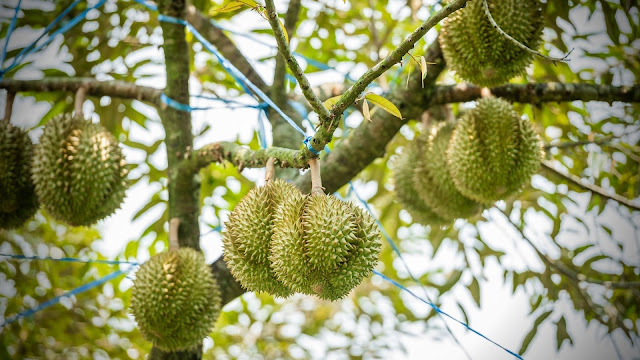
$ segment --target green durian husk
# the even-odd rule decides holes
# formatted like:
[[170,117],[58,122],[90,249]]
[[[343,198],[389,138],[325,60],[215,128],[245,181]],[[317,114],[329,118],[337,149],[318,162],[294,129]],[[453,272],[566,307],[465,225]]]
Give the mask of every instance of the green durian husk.
[[344,297],[370,274],[377,261],[380,250],[380,234],[374,219],[355,205],[342,201],[331,195],[315,195],[307,196],[300,194],[283,202],[276,210],[274,221],[274,240],[270,257],[276,276],[292,290],[333,301]]
[[223,234],[223,257],[233,276],[247,291],[264,292],[281,297],[291,296],[292,291],[280,282],[275,276],[269,260],[269,256],[272,240],[273,214],[278,203],[300,192],[295,186],[277,178],[264,186],[253,188],[236,206],[231,213],[227,222]]
[[420,136],[427,138],[422,153],[417,157],[415,173],[413,178],[416,191],[420,199],[441,218],[450,221],[460,218],[468,218],[479,213],[484,208],[481,204],[463,195],[454,184],[449,171],[446,153],[454,126],[453,124],[442,122]]
[[35,148],[33,160],[33,179],[37,196],[45,209],[56,218],[75,226],[86,226],[91,225],[115,212],[123,201],[127,185],[125,160],[115,138],[101,125],[74,118],[68,113],[50,120],[45,127],[39,143]]
[[[523,74],[526,68],[532,61],[534,55],[519,47],[499,33],[491,24],[483,9],[483,0],[468,1],[464,8],[457,11],[444,20],[439,36],[439,40],[446,63],[461,78],[477,85],[490,87],[504,84],[516,76]],[[541,10],[541,4],[539,0],[488,0],[488,7],[493,18],[502,30],[529,48],[534,50],[538,49],[542,41],[542,32],[544,25],[544,17]]]
[[463,115],[457,124],[447,150],[448,165],[454,182],[459,191],[466,196],[482,203],[489,203],[510,197],[520,191],[530,180],[531,176],[538,171],[543,154],[542,142],[530,122],[520,117],[514,110],[510,103],[502,99],[490,97],[479,100],[477,106]]
[[439,216],[423,202],[417,193],[414,184],[414,172],[418,154],[422,153],[425,141],[422,137],[416,137],[407,145],[393,163],[392,170],[392,174],[394,185],[394,190],[396,199],[411,216],[415,222],[425,225],[442,225],[449,222]]
[[33,145],[27,133],[19,128],[4,122],[0,122],[0,228],[7,229],[17,228],[34,215],[39,206],[31,177],[31,161],[33,153]]
[[164,351],[176,351],[194,348],[210,333],[221,310],[221,297],[219,287],[201,253],[191,248],[182,248],[157,254],[140,266],[132,289],[130,310],[143,337]]

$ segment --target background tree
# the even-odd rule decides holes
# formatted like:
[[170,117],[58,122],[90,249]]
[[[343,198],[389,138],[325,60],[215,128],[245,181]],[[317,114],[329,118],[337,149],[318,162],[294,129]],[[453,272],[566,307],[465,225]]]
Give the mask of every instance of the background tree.
[[[638,337],[638,230],[639,152],[638,145],[638,34],[639,30],[637,1],[548,1],[542,5],[545,22],[543,54],[561,55],[574,48],[569,62],[551,62],[537,57],[525,75],[491,89],[493,94],[516,103],[516,109],[534,123],[547,147],[542,170],[516,199],[501,201],[478,217],[448,226],[419,227],[393,198],[389,168],[392,158],[427,124],[460,114],[480,95],[480,87],[462,84],[447,68],[436,40],[438,22],[467,1],[450,1],[448,7],[413,1],[297,1],[274,4],[269,0],[254,11],[248,5],[229,12],[218,12],[222,2],[161,0],[157,4],[161,14],[187,20],[254,84],[300,125],[304,122],[294,102],[316,112],[307,118],[317,132],[310,144],[318,150],[327,144],[331,151],[321,154],[325,190],[356,199],[348,184],[352,179],[390,235],[401,240],[399,247],[415,272],[410,274],[386,244],[381,255],[382,272],[420,293],[410,275],[415,275],[438,304],[464,319],[471,307],[486,305],[496,269],[515,295],[524,294],[530,299],[530,332],[515,341],[525,354],[540,325],[555,327],[557,349],[577,341],[570,333],[585,326],[575,314],[614,335],[622,333],[634,344]],[[161,100],[161,94],[187,105],[192,94],[201,92],[254,104],[216,59],[180,24],[159,21],[156,13],[133,1],[106,1],[77,25],[6,73],[0,85],[8,94],[18,94],[11,121],[39,137],[41,126],[58,113],[73,111],[77,93],[85,112],[119,138],[127,155],[134,189],[152,192],[131,216],[130,228],[145,228],[114,256],[121,260],[143,260],[167,247],[167,219],[180,217],[179,244],[199,249],[204,235],[218,227],[259,176],[243,168],[262,168],[270,155],[284,168],[304,168],[313,154],[300,144],[302,139],[273,109],[266,110],[271,130],[271,148],[259,149],[258,132],[249,140],[210,143],[221,124],[239,121],[222,110],[210,110],[205,117],[168,107]],[[435,313],[426,311],[397,291],[374,278],[366,281],[342,302],[328,303],[300,295],[285,301],[263,294],[245,294],[233,279],[221,258],[210,265],[222,288],[225,308],[210,339],[205,339],[204,356],[286,358],[337,356],[360,358],[381,357],[403,349],[398,334],[449,337]],[[199,358],[203,352],[165,353],[152,349],[140,336],[127,313],[129,279],[105,285],[3,328],[1,334],[5,357],[89,357],[138,358],[150,351],[152,358]],[[4,318],[109,272],[107,265],[1,261]],[[103,259],[96,229],[65,227],[42,211],[19,230],[0,232],[2,253]],[[15,32],[9,45],[6,64],[72,1],[22,3]],[[360,93],[375,80],[375,88],[402,111],[403,120],[378,109],[371,114],[371,121],[362,121]],[[220,23],[247,31],[246,23],[256,24],[251,36],[280,48],[259,54],[240,37],[219,27]],[[309,174],[284,169],[277,172],[307,192],[310,187]],[[6,38],[16,3],[3,5],[2,37]],[[97,2],[80,3],[63,18],[63,25]],[[32,123],[26,109],[46,102],[46,113]],[[295,61],[276,16],[278,10],[292,48],[310,60]],[[424,56],[428,65],[425,79],[412,57]],[[343,94],[330,111],[322,106],[322,100]],[[501,228],[513,242],[495,240]]]

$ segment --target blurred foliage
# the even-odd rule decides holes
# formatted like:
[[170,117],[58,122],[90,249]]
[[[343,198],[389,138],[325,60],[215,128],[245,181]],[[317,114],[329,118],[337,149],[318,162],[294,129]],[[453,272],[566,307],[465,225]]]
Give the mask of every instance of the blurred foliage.
[[[366,198],[390,235],[396,239],[404,257],[423,265],[415,274],[438,304],[445,303],[464,320],[470,305],[480,308],[487,281],[486,266],[498,264],[512,293],[523,292],[530,298],[531,329],[522,340],[520,352],[525,354],[540,325],[550,323],[555,327],[557,347],[573,345],[571,315],[577,312],[588,322],[596,321],[609,332],[621,331],[635,344],[639,339],[640,289],[615,287],[615,283],[640,280],[638,251],[640,231],[638,213],[567,182],[553,173],[542,171],[517,199],[503,200],[477,218],[457,221],[453,226],[427,228],[413,224],[409,216],[394,200],[389,168],[396,154],[423,128],[419,121],[410,121],[386,148],[386,153],[356,177],[356,188],[371,195]],[[424,336],[435,340],[448,337],[432,310],[414,307],[399,290],[374,278],[366,281],[346,299],[335,304],[301,296],[281,301],[262,294],[247,294],[227,305],[209,339],[205,340],[205,357],[225,358],[388,358],[404,350],[398,336]],[[633,0],[548,0],[543,4],[546,23],[544,53],[556,55],[573,50],[568,63],[536,60],[525,76],[514,79],[513,83],[557,81],[616,85],[637,83],[640,75],[638,2]],[[516,104],[517,110],[532,120],[547,144],[610,138],[605,143],[547,149],[546,158],[565,171],[608,190],[632,199],[640,195],[639,105],[635,104],[575,103]],[[117,279],[0,330],[0,358],[141,358],[150,350],[127,315],[127,280]],[[41,62],[37,53],[6,76],[83,76],[162,85],[162,37],[155,15],[133,1],[109,1],[48,47],[56,52],[59,62]],[[297,34],[289,34],[295,51],[355,77],[387,55],[438,6],[411,0],[377,1],[303,0]],[[89,113],[117,136],[128,155],[133,181],[151,193],[146,202],[137,205],[130,227],[145,227],[138,238],[130,238],[118,259],[142,259],[164,249],[167,239],[167,185],[163,135],[151,130],[161,127],[155,110],[138,101],[88,97]],[[4,318],[113,271],[113,266],[46,262],[30,262],[2,259],[0,263],[0,309]],[[18,231],[0,232],[0,248],[4,253],[101,259],[94,242],[101,237],[96,229],[64,227],[42,213]],[[229,164],[213,164],[201,172],[201,205],[212,214],[203,221],[203,228],[216,228],[254,183]],[[190,36],[192,81],[220,97],[235,97],[242,91],[216,61]],[[197,1],[190,3],[225,26],[240,28],[265,42],[274,43],[267,23],[254,11],[245,9],[228,13],[212,13],[223,1]],[[16,28],[21,31],[40,31],[73,1],[25,1]],[[384,246],[379,270],[418,293],[422,293],[391,249]],[[37,127],[59,113],[73,110],[73,96],[61,93],[21,93],[52,106]],[[375,82],[382,92],[403,85],[410,71],[418,71],[407,55],[402,65],[394,67]],[[250,51],[245,55],[261,69],[274,66],[274,49],[258,60]],[[3,3],[0,37],[5,38],[13,8]],[[431,33],[410,52],[419,57],[434,38]],[[67,21],[87,7],[83,1],[62,20]],[[312,76],[324,76],[323,70],[308,64],[305,71]],[[356,110],[346,121],[356,126],[363,118]],[[500,230],[513,244],[497,242],[493,237]],[[213,131],[208,123],[196,136],[203,139]],[[457,78],[445,72],[439,82],[452,83]],[[454,115],[465,109],[467,104],[454,104]],[[471,301],[449,294],[467,292]],[[18,54],[20,47],[8,51],[8,60]],[[258,148],[256,135],[246,146]],[[335,139],[342,137],[347,129],[344,124]],[[348,188],[339,190],[346,197]]]

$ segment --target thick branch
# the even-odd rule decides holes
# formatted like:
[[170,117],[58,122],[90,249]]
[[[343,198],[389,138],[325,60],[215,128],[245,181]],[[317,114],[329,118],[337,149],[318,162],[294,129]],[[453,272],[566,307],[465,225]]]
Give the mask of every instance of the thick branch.
[[524,233],[523,229],[512,221],[508,214],[499,208],[498,210],[502,213],[515,229],[519,232],[521,236],[534,250],[546,265],[554,269],[561,274],[572,280],[577,284],[581,282],[587,282],[592,284],[601,285],[610,288],[627,289],[640,288],[640,281],[625,281],[623,280],[611,281],[592,278],[578,272],[565,265],[560,262],[553,259],[539,250],[535,245]]
[[373,81],[394,65],[400,62],[405,54],[412,49],[415,44],[433,27],[439,22],[454,12],[465,6],[467,0],[454,0],[427,20],[417,29],[411,34],[393,51],[387,57],[361,76],[355,84],[344,93],[340,100],[336,103],[331,112],[336,116],[342,113],[347,107],[353,103],[356,99],[366,88]]
[[92,96],[105,96],[145,101],[157,106],[161,104],[160,97],[163,90],[137,85],[123,81],[99,81],[93,78],[57,77],[50,77],[37,80],[20,80],[5,78],[0,82],[0,87],[11,92],[28,92],[32,91],[41,92],[55,92],[59,91],[76,93],[79,88],[84,87],[87,91],[87,95]]
[[[544,102],[585,101],[603,101],[611,103],[615,101],[626,102],[640,102],[640,85],[628,86],[621,86],[586,84],[570,84],[554,82],[548,83],[510,84],[495,87],[490,89],[492,94],[514,102],[538,104]],[[431,105],[471,101],[480,98],[481,87],[470,84],[458,84],[450,86],[437,86]]]
[[189,171],[197,173],[197,171],[214,162],[220,163],[224,161],[230,162],[236,166],[241,170],[244,168],[260,168],[264,167],[271,156],[276,159],[275,164],[284,168],[306,168],[309,161],[301,157],[300,151],[278,147],[271,147],[264,149],[252,150],[242,145],[231,142],[220,142],[208,145],[192,153],[189,159],[184,161],[180,171]]
[[608,192],[608,191],[594,184],[588,183],[579,177],[569,173],[565,173],[555,169],[553,165],[548,161],[543,161],[542,164],[543,168],[564,179],[584,189],[592,192],[604,198],[616,201],[630,208],[630,209],[640,211],[640,205],[627,198],[617,194]]
[[281,56],[285,58],[289,67],[300,86],[302,92],[305,97],[314,110],[323,121],[327,121],[331,116],[329,110],[325,108],[323,104],[315,94],[312,89],[310,84],[299,64],[291,52],[287,41],[281,27],[280,21],[277,14],[273,0],[265,0],[265,4],[267,11],[267,18],[273,30],[274,34]]
[[200,13],[193,5],[188,5],[186,12],[186,20],[220,51],[221,54],[227,59],[254,84],[265,93],[269,94],[269,87],[258,73],[231,40],[225,35],[223,31],[210,23],[209,19]]

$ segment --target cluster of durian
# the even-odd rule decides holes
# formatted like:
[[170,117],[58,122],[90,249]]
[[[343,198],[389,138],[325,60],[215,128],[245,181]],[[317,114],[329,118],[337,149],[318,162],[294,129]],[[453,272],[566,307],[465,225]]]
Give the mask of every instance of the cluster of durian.
[[239,202],[230,215],[223,234],[224,260],[237,281],[249,291],[267,292],[276,296],[286,297],[296,292],[317,296],[323,299],[336,300],[344,297],[366,277],[370,274],[377,261],[380,250],[380,234],[375,221],[370,215],[351,203],[342,201],[331,195],[320,194],[304,195],[294,186],[281,180],[274,180],[261,187],[254,188]]
[[180,248],[157,254],[141,265],[137,272],[131,295],[130,310],[143,336],[155,346],[164,351],[176,351],[189,349],[199,345],[203,338],[209,334],[217,319],[221,309],[221,294],[218,284],[200,252],[190,248]]
[[0,124],[0,228],[14,228],[21,225],[34,214],[41,204],[52,216],[73,226],[90,225],[110,215],[119,208],[124,198],[127,185],[127,176],[126,162],[116,139],[102,126],[79,118],[75,118],[69,113],[54,118],[47,123],[38,144],[33,146],[27,134],[18,128],[6,123]]
[[491,97],[479,100],[475,108],[465,113],[455,124],[440,123],[413,140],[396,160],[392,169],[397,199],[410,214],[415,222],[434,225],[441,225],[459,218],[469,218],[479,213],[493,202],[510,197],[518,192],[538,170],[543,153],[542,143],[529,121],[522,119],[508,102],[502,99]]
[[[499,32],[491,23],[484,10],[482,0],[468,1],[465,8],[457,11],[444,20],[439,36],[439,40],[446,63],[460,78],[481,86],[496,86],[507,82],[514,77],[522,74],[532,60],[532,54],[519,46]],[[507,34],[530,49],[535,50],[541,45],[544,18],[542,14],[540,0],[487,0],[489,11],[498,26]]]

